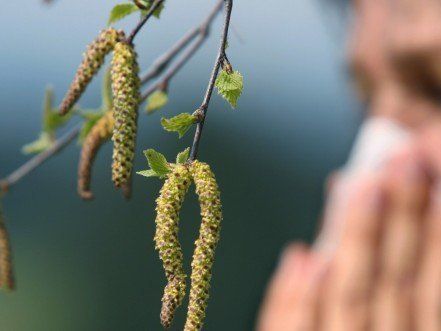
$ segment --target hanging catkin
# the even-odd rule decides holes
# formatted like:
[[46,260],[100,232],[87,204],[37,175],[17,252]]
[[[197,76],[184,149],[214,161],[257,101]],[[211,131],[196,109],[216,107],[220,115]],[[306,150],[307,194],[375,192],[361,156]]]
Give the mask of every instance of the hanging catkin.
[[161,318],[162,325],[167,328],[171,325],[176,309],[180,306],[185,295],[186,284],[185,280],[186,276],[183,269],[183,256],[180,244],[178,239],[179,213],[185,196],[191,183],[191,177],[188,168],[184,165],[176,165],[173,170],[168,176],[160,192],[160,195],[156,201],[157,205],[156,210],[157,211],[156,222],[155,246],[158,251],[163,264],[168,283],[165,288],[162,301]]
[[220,196],[220,192],[214,175],[210,168],[207,164],[194,160],[190,166],[190,172],[196,187],[196,192],[198,195],[202,218],[199,236],[195,244],[195,249],[192,263],[191,286],[187,318],[184,331],[197,331],[201,329],[203,325],[209,294],[212,266],[214,261],[215,249],[219,240],[222,216]]
[[88,200],[93,199],[93,194],[90,189],[91,177],[91,173],[94,160],[98,151],[103,144],[109,140],[112,135],[114,124],[114,120],[112,111],[107,111],[97,122],[90,131],[83,143],[78,170],[78,193],[83,199]]
[[113,112],[115,121],[115,125],[112,139],[114,143],[112,171],[112,178],[115,186],[120,187],[129,181],[131,174],[135,149],[137,125],[137,112],[140,99],[139,89],[140,83],[138,74],[139,70],[136,53],[132,46],[125,42],[119,42],[115,45],[111,71],[112,79],[113,101]]
[[89,83],[103,64],[106,56],[114,47],[117,42],[124,39],[124,32],[120,30],[116,30],[112,28],[110,28],[101,31],[99,35],[92,43],[88,45],[87,49],[83,56],[83,60],[76,72],[74,79],[60,106],[59,112],[64,115],[71,109],[78,100],[86,88]]
[[5,223],[0,205],[0,288],[4,288],[10,290],[15,290],[15,282],[13,272],[12,256],[9,238]]

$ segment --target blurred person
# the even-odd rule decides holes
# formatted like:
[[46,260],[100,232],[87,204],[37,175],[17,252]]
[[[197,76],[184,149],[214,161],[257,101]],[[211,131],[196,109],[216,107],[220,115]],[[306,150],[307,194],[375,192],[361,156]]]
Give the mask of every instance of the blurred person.
[[[422,50],[437,50],[438,40],[430,27],[421,27],[426,23],[433,26],[436,21],[433,17],[440,13],[441,3],[428,0],[356,0],[353,5],[355,14],[355,23],[350,43],[350,60],[358,87],[369,108],[369,115],[362,126],[347,165],[337,174],[331,177],[322,228],[314,245],[292,244],[284,250],[275,274],[269,284],[257,323],[257,331],[312,330],[322,331],[345,330],[441,330],[441,191],[439,181],[441,173],[441,127],[439,105],[434,96],[436,89],[427,87],[427,80],[436,86],[436,80],[426,76],[426,71],[414,74],[421,66],[413,66],[412,81],[402,66],[406,57],[414,59],[414,53],[425,54]],[[406,34],[400,25],[405,19],[412,21],[419,32],[409,29]],[[417,61],[430,62],[428,58],[420,56]],[[408,35],[409,48],[404,47]],[[431,68],[428,73],[436,75]]]

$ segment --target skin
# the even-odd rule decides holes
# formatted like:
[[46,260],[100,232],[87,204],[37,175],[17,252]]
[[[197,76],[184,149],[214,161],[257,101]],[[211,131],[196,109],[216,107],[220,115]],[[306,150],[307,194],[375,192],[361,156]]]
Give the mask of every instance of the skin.
[[[439,174],[440,163],[435,167],[420,144],[427,137],[422,137],[418,142],[395,155],[391,162],[378,173],[357,178],[348,184],[349,201],[339,206],[338,217],[342,218],[344,226],[341,239],[330,257],[322,252],[297,244],[290,245],[283,253],[278,267],[269,285],[257,325],[257,331],[288,331],[397,330],[413,330],[422,331],[441,330],[441,319],[438,313],[441,308],[441,189],[432,179]],[[441,144],[441,136],[437,141]]]
[[387,51],[391,60],[405,83],[410,87],[414,89],[419,88],[421,92],[427,95],[427,97],[437,100],[438,96],[441,91],[441,62],[440,58],[441,52],[441,3],[436,0],[390,0],[389,5],[390,9],[389,22],[385,35]]
[[420,52],[440,52],[439,46],[441,43],[441,3],[436,0],[390,0],[389,4],[391,8],[392,15],[390,16],[391,22],[389,26],[388,37],[389,46],[394,52],[406,54]]
[[354,5],[354,14],[355,18],[349,42],[348,58],[352,71],[355,84],[361,98],[367,102],[370,115],[385,116],[413,129],[417,129],[432,121],[434,117],[438,117],[438,104],[425,91],[418,88],[419,84],[410,84],[403,77],[403,69],[396,65],[391,54],[390,42],[393,22],[392,17],[397,15],[390,0],[379,0],[375,1],[363,0],[355,0]]
[[[390,162],[374,174],[360,176],[347,182],[346,203],[331,196],[332,213],[325,213],[324,222],[341,230],[328,232],[326,241],[333,243],[325,250],[298,244],[289,245],[282,254],[278,268],[269,284],[257,323],[257,331],[296,331],[389,330],[430,331],[441,330],[441,191],[440,187],[441,169],[441,125],[439,107],[427,90],[418,89],[418,84],[409,84],[395,60],[396,56],[405,57],[415,52],[425,55],[418,59],[434,66],[431,53],[437,53],[441,48],[441,3],[434,0],[355,0],[355,24],[350,45],[350,61],[354,67],[356,81],[370,84],[358,84],[367,102],[370,114],[388,117],[410,128],[414,134],[414,139],[404,150],[396,151]],[[333,176],[331,183],[339,182],[339,176]],[[437,73],[432,66],[430,72]],[[417,74],[418,79],[425,78]]]

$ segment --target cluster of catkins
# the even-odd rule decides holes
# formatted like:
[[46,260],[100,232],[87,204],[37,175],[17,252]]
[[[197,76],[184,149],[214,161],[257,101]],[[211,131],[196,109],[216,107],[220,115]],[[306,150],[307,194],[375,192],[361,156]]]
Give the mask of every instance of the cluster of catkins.
[[222,216],[220,196],[220,192],[213,173],[207,164],[197,161],[185,164],[173,166],[173,170],[168,176],[161,190],[160,195],[157,200],[156,232],[155,237],[156,246],[163,264],[168,282],[165,288],[162,300],[161,323],[166,329],[170,326],[176,310],[181,305],[185,295],[186,285],[183,264],[183,254],[178,240],[179,222],[179,213],[185,196],[191,183],[194,182],[199,199],[202,220],[199,237],[196,241],[192,264],[191,285],[187,318],[184,331],[199,331],[202,327],[208,300],[212,267],[214,260],[215,249],[219,239]]
[[[171,325],[176,309],[182,304],[186,290],[186,276],[183,265],[183,255],[178,238],[179,214],[183,201],[191,183],[194,182],[199,199],[202,220],[199,237],[196,242],[192,264],[191,285],[189,304],[185,331],[199,331],[202,327],[209,294],[210,281],[215,249],[218,241],[222,216],[219,190],[213,173],[208,165],[197,160],[189,163],[173,165],[173,170],[168,176],[157,200],[156,232],[155,237],[156,247],[163,262],[167,281],[162,301],[161,322],[166,329]],[[73,107],[103,64],[107,54],[113,51],[113,58],[111,66],[111,73],[113,100],[111,108],[96,122],[84,140],[78,170],[78,192],[83,199],[92,199],[93,195],[90,188],[92,164],[99,148],[112,137],[114,145],[113,153],[112,178],[115,186],[122,188],[126,195],[130,195],[130,185],[137,130],[137,112],[140,100],[139,87],[140,89],[139,71],[136,53],[132,45],[127,42],[123,32],[110,28],[101,32],[97,39],[88,46],[84,58],[66,95],[60,106],[60,114],[66,114]],[[1,270],[3,258],[7,258],[8,247],[3,247],[1,238],[4,234],[4,227],[0,225],[0,248],[4,253],[0,257],[0,276],[11,274],[9,269]]]
[[100,119],[90,131],[83,144],[78,173],[79,174],[78,189],[80,196],[86,199],[91,199],[93,195],[90,189],[91,168],[95,157],[101,145],[112,137],[114,143],[112,171],[112,179],[116,187],[121,188],[125,191],[125,195],[129,195],[132,170],[135,148],[137,125],[137,113],[140,100],[139,87],[140,89],[139,70],[137,62],[137,55],[132,45],[127,42],[123,31],[109,28],[100,32],[99,36],[90,44],[84,54],[84,58],[77,71],[73,81],[60,106],[60,114],[67,114],[81,96],[92,79],[103,65],[106,55],[113,51],[113,56],[111,74],[112,83],[113,101],[112,109],[108,109],[106,114]]

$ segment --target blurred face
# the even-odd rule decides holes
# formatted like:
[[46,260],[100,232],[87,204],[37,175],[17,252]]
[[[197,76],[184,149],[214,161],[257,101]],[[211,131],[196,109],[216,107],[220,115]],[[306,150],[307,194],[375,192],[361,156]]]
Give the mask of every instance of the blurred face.
[[[409,64],[409,59],[415,59],[409,56],[398,47],[396,41],[402,38],[403,31],[396,27],[397,17],[401,15],[395,9],[399,4],[384,0],[373,1],[365,0],[358,0],[354,7],[355,18],[349,44],[349,60],[357,87],[363,99],[368,102],[370,114],[390,117],[410,127],[419,127],[438,116],[439,107],[435,99],[437,86],[431,76],[427,75],[423,64],[428,63],[427,59],[420,57],[416,63]],[[410,44],[416,35],[407,34],[406,42]],[[413,68],[414,73],[409,73],[409,68]]]

